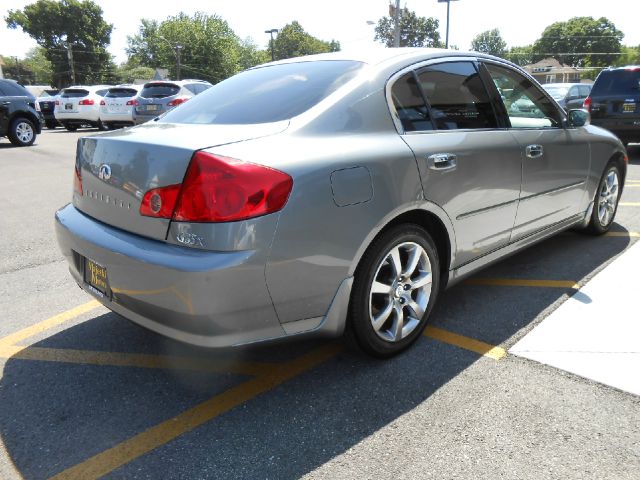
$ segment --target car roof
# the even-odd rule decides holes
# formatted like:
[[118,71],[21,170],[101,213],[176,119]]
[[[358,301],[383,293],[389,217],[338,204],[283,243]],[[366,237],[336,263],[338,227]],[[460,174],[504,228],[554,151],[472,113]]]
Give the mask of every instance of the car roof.
[[90,91],[90,92],[112,87],[112,85],[94,85],[90,86],[84,85],[72,85],[61,90],[61,91],[71,89],[82,89]]
[[453,50],[434,48],[412,47],[391,48],[381,47],[375,47],[366,49],[349,50],[298,57],[271,62],[260,65],[253,68],[282,64],[315,61],[331,61],[339,60],[356,61],[372,65],[377,65],[385,63],[404,63],[409,64],[414,61],[434,59],[444,57],[473,57],[497,60],[497,61],[515,66],[514,64],[501,58],[477,52]]

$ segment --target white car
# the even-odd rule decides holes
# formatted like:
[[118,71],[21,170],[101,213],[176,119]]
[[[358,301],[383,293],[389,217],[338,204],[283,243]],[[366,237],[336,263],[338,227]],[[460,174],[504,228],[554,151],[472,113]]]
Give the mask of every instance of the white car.
[[64,126],[68,131],[74,131],[83,126],[91,126],[106,129],[100,120],[100,103],[110,87],[109,85],[100,85],[98,86],[73,86],[63,89],[56,100],[55,110],[54,112],[56,120]]
[[138,103],[137,96],[142,88],[142,85],[122,84],[109,89],[100,103],[100,120],[105,127],[109,129],[134,125],[134,108]]

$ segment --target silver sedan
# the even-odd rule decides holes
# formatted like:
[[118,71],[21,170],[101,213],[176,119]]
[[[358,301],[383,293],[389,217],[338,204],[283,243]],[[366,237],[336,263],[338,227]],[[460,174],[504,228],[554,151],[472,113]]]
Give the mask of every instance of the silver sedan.
[[[626,174],[627,154],[617,137],[589,124],[589,113],[578,109],[565,113],[532,78],[513,64],[482,54],[426,49],[384,49],[359,55],[341,52],[286,60],[256,67],[221,82],[161,118],[135,128],[79,139],[75,168],[73,201],[56,213],[57,241],[78,284],[110,309],[139,324],[174,339],[209,347],[231,346],[284,338],[346,335],[372,356],[388,357],[406,348],[422,333],[439,293],[477,270],[516,251],[571,227],[602,235],[612,225]],[[514,100],[526,98],[533,106],[525,112],[509,107]]]

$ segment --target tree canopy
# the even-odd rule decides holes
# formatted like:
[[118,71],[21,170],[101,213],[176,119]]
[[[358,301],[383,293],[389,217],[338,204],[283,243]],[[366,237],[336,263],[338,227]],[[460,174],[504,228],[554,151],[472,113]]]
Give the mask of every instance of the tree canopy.
[[180,57],[181,78],[197,78],[216,83],[236,73],[247,66],[241,63],[244,54],[242,42],[225,20],[216,15],[209,15],[198,11],[191,16],[182,12],[161,22],[143,19],[136,35],[128,37],[127,54],[140,65],[155,68],[169,68],[171,78],[177,78],[178,54]]
[[511,47],[504,57],[508,60],[516,64],[521,66],[528,65],[533,63],[533,48],[531,44],[526,46],[517,46]]
[[[438,19],[417,16],[415,12],[403,7],[400,14],[400,47],[445,47],[440,39],[440,35],[438,31],[439,23]],[[394,41],[395,19],[391,16],[386,16],[379,19],[375,31],[375,40],[384,44],[388,47],[393,47]]]
[[106,48],[109,44],[113,26],[104,21],[102,9],[91,0],[37,0],[35,3],[28,5],[21,10],[10,10],[5,20],[8,27],[14,29],[20,28],[45,49],[45,56],[53,65],[53,83],[60,87],[72,83],[75,75],[75,83],[99,83],[113,73],[113,62]]
[[330,41],[324,41],[314,37],[305,31],[299,22],[294,21],[281,28],[273,41],[274,52],[274,56],[276,60],[296,57],[314,54],[331,52],[340,50],[340,43],[334,40]]
[[499,57],[504,57],[507,52],[507,45],[500,33],[499,29],[495,28],[495,29],[485,31],[475,36],[472,41],[471,45],[471,49],[475,51],[492,55]]
[[590,66],[605,66],[614,64],[621,51],[621,41],[624,35],[611,21],[603,17],[598,19],[590,17],[575,17],[565,22],[556,22],[547,27],[543,32],[541,37],[533,44],[534,61],[549,57],[555,58],[562,63],[577,67]]

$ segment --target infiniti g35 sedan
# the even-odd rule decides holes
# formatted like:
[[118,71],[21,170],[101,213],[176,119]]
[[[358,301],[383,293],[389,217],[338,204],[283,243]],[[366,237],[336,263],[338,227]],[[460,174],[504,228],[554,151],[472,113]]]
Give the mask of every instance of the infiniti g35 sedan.
[[[439,293],[477,270],[516,251],[571,227],[600,235],[612,226],[629,161],[623,146],[613,134],[589,124],[589,113],[580,109],[564,112],[532,78],[512,63],[483,54],[429,49],[383,49],[358,55],[342,52],[291,59],[258,66],[221,82],[155,121],[130,129],[81,138],[78,142],[72,203],[55,213],[58,242],[77,283],[111,310],[151,330],[184,342],[211,347],[233,346],[276,339],[343,335],[371,355],[387,358],[413,343],[424,329]],[[510,100],[525,98],[534,106],[525,112],[508,108]]]

